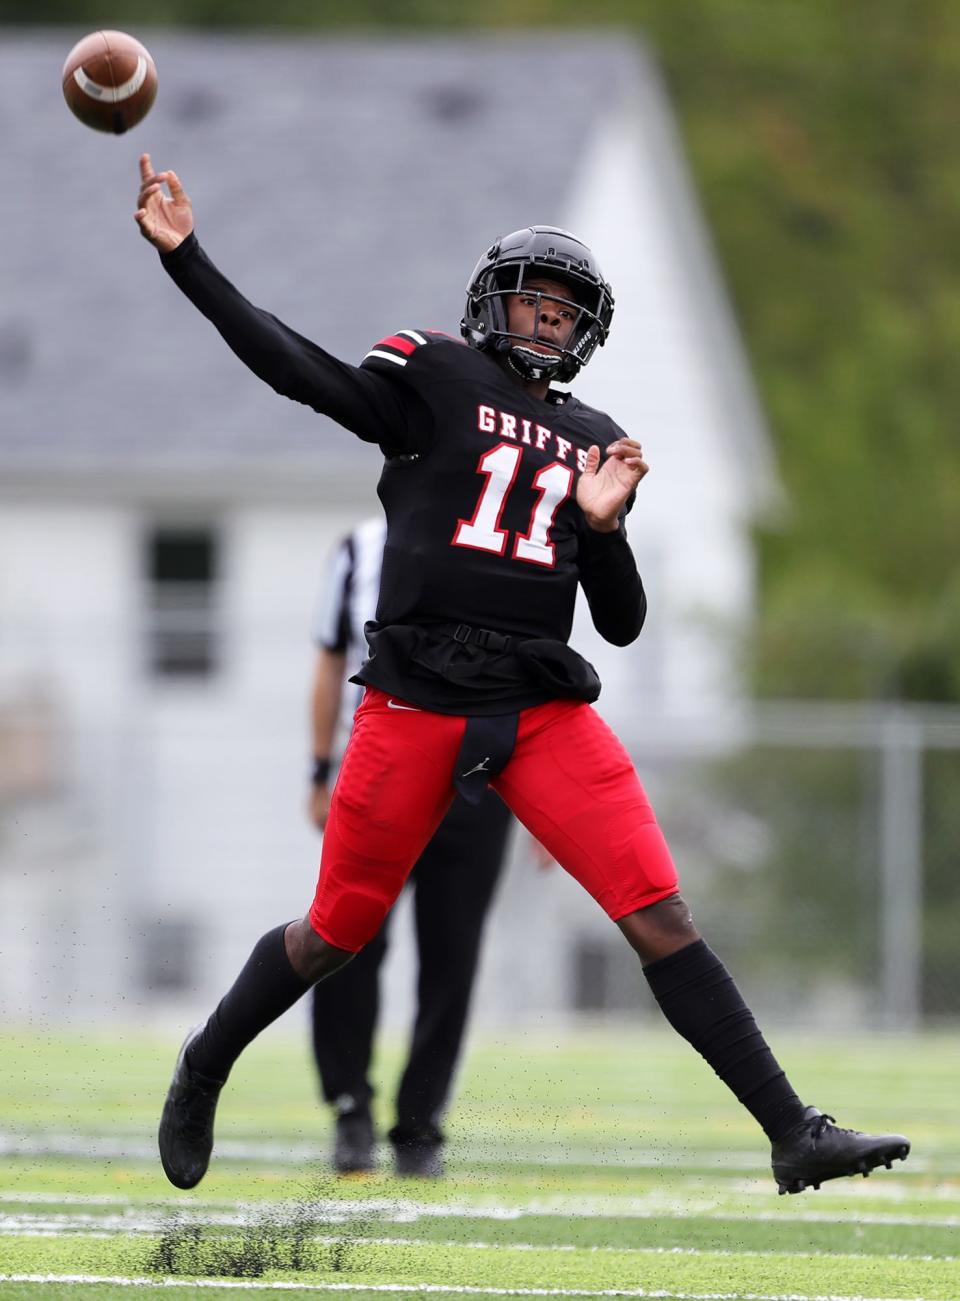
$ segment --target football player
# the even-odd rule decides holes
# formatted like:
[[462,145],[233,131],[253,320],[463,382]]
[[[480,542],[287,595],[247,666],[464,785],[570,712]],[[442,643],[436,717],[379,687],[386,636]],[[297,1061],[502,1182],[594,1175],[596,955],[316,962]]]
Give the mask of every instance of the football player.
[[316,983],[343,965],[374,936],[457,790],[470,801],[489,784],[552,856],[592,894],[639,956],[647,982],[670,1024],[696,1048],[760,1124],[772,1144],[772,1170],[781,1194],[904,1159],[910,1144],[902,1135],[873,1136],[846,1129],[797,1097],[725,967],[699,934],[682,896],[669,850],[626,751],[590,704],[600,692],[595,670],[568,645],[578,583],[601,636],[623,646],[639,635],[647,605],[623,521],[647,469],[639,442],[555,383],[571,381],[608,337],[614,299],[588,246],[554,227],[530,227],[493,242],[469,281],[461,340],[408,328],[381,339],[357,367],[337,359],[246,300],[210,261],[194,235],[191,203],[174,172],[156,172],[143,154],[136,220],[174,281],[248,367],[281,394],[304,403],[382,449],[385,461],[378,489],[388,525],[376,622],[367,630],[371,653],[356,676],[365,688],[332,800],[315,896],[306,916],[265,933],[206,1024],[189,1033],[179,1054],[161,1119],[159,1141],[163,1168],[174,1185],[189,1189],[203,1177],[211,1155],[216,1101],[234,1061],[250,1041]]

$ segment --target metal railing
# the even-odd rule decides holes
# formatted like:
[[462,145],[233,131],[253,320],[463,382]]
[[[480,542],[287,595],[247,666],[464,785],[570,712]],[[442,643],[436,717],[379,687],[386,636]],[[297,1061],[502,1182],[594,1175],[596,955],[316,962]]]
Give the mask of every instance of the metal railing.
[[[784,1019],[819,1018],[909,1030],[928,1018],[960,1015],[960,873],[956,872],[960,825],[960,709],[934,707],[868,706],[804,702],[756,704],[685,717],[635,716],[613,720],[633,755],[665,829],[698,922],[759,1005]],[[150,963],[131,963],[131,950],[154,931],[162,949],[171,925],[204,947],[195,967],[214,995],[276,904],[287,862],[295,901],[316,860],[316,838],[304,819],[304,741],[301,705],[278,714],[274,702],[232,699],[131,714],[75,716],[46,702],[0,704],[0,931],[8,936],[48,933],[68,900],[76,933],[97,936],[76,969],[109,999],[136,970],[146,971],[140,992],[145,1001],[169,995],[169,979],[151,989]],[[532,1010],[560,1014],[576,1006],[574,968],[564,978],[546,951],[572,953],[608,943],[617,963],[632,961],[618,935],[576,891],[559,890],[548,927],[530,929],[530,886],[515,872],[506,879],[491,930],[491,945],[509,944],[510,973],[491,960],[478,1010],[488,1023],[515,1018],[518,987]],[[16,982],[29,998],[29,954],[14,947],[0,953],[0,991]],[[618,988],[635,987],[633,966]],[[229,911],[211,905],[221,896],[230,900]]]

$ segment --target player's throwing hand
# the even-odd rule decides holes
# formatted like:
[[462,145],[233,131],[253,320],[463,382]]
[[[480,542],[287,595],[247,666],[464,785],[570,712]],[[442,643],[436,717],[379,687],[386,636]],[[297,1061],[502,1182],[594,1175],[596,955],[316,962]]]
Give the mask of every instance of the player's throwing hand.
[[621,438],[606,447],[606,459],[601,462],[601,449],[595,445],[589,449],[585,467],[581,474],[577,487],[576,500],[591,527],[599,531],[614,531],[618,526],[618,514],[649,468],[643,459],[641,445],[635,439]]
[[[142,154],[139,161],[140,175],[140,191],[138,197],[138,208],[134,215],[143,236],[162,252],[171,252],[192,232],[194,227],[191,201],[184,191],[176,174],[172,170],[154,174],[149,154]],[[169,188],[169,198],[163,191],[164,183]]]

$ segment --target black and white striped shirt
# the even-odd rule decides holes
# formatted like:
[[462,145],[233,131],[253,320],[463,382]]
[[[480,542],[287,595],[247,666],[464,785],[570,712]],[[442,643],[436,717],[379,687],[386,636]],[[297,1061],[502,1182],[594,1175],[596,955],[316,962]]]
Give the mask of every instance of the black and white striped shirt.
[[[386,524],[381,516],[364,521],[341,541],[332,556],[314,624],[313,639],[318,648],[346,656],[347,678],[355,673],[369,652],[364,632],[364,625],[375,618],[379,590]],[[348,729],[362,690],[357,687],[346,690],[341,723]]]

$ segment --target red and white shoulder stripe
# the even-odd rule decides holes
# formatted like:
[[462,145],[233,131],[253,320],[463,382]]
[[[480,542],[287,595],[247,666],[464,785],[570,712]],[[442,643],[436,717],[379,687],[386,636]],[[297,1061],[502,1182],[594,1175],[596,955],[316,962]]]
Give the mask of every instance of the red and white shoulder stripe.
[[388,361],[402,367],[406,365],[411,355],[420,347],[428,343],[428,339],[422,334],[412,330],[399,330],[394,334],[383,339],[367,352],[363,360],[375,359]]

